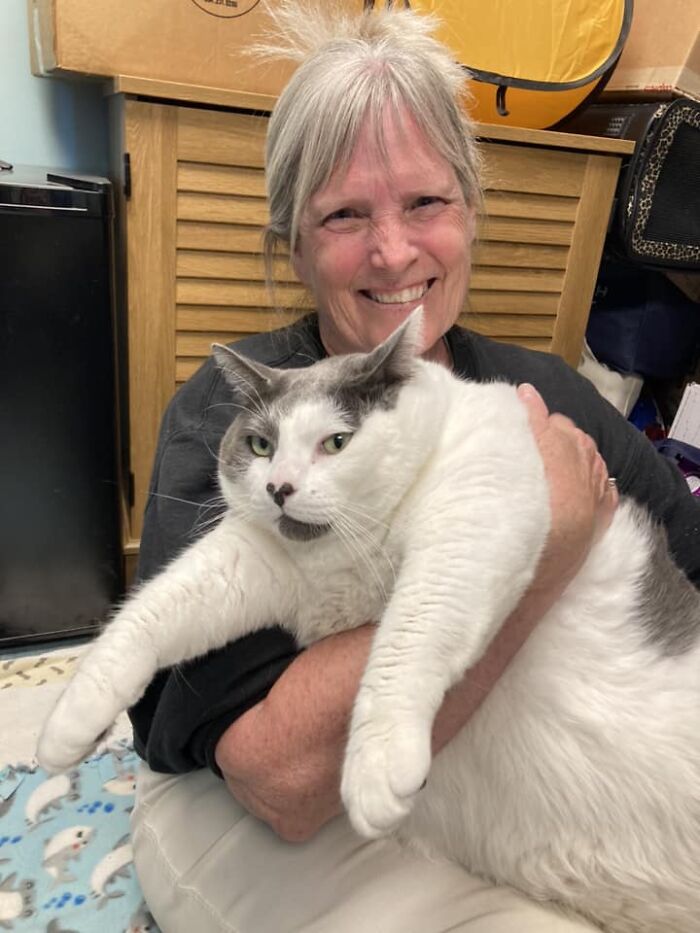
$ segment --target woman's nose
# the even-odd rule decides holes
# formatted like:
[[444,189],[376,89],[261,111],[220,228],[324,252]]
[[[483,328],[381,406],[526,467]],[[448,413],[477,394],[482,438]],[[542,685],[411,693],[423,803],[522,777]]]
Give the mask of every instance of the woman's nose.
[[373,239],[370,260],[374,268],[385,270],[393,273],[401,271],[409,266],[417,258],[418,250],[413,242],[405,222],[400,219],[392,218],[373,224]]

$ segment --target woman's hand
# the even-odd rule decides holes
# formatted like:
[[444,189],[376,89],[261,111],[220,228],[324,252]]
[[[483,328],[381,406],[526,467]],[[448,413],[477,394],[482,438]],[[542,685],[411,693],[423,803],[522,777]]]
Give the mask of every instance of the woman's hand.
[[546,548],[540,563],[535,586],[539,588],[552,584],[561,592],[581,567],[593,543],[610,524],[619,499],[615,483],[610,483],[607,468],[593,440],[560,413],[550,415],[542,398],[532,386],[526,384],[518,387],[518,395],[527,408],[530,424],[542,458],[550,491],[551,525]]
[[[368,625],[327,638],[311,646],[291,664],[264,700],[233,723],[217,743],[216,758],[231,792],[244,806],[287,841],[305,841],[342,810],[339,788],[344,751],[352,707],[369,653],[374,626]],[[617,503],[617,490],[608,483],[607,469],[592,440],[561,414],[550,415],[540,395],[529,385],[517,390],[528,412],[550,487],[551,531],[534,583],[494,639],[483,658],[448,693],[433,725],[433,749],[435,753],[453,738],[479,706],[540,619],[555,602],[584,561],[594,539],[609,525]]]

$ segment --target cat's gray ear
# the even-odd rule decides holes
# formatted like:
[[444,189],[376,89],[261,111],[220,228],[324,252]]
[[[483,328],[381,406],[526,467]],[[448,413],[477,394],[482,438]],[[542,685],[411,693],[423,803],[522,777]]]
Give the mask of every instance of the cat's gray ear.
[[238,353],[227,346],[214,343],[212,347],[212,354],[226,381],[237,391],[243,395],[252,399],[263,400],[271,395],[273,388],[279,380],[279,375],[278,371],[250,359]]
[[414,362],[420,348],[423,328],[423,306],[419,305],[411,314],[390,336],[367,355],[362,368],[367,376],[372,375],[376,377],[382,376],[389,383],[403,382],[411,377],[415,370]]

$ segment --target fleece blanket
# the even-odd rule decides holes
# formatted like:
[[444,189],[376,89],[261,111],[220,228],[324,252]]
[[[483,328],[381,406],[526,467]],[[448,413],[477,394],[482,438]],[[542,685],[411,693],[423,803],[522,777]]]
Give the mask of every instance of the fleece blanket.
[[2,723],[0,773],[0,929],[22,933],[157,933],[158,929],[145,904],[134,871],[129,831],[129,816],[133,806],[138,757],[132,749],[128,726],[123,720],[108,745],[67,774],[49,775],[37,766],[32,754],[41,723],[74,667],[81,650],[66,653],[49,652],[26,656],[13,655],[0,660],[0,719]]

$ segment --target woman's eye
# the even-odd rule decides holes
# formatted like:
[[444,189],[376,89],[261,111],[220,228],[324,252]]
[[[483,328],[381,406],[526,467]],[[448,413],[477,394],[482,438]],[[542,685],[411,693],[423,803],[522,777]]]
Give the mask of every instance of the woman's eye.
[[352,432],[334,434],[323,440],[321,445],[325,452],[331,454],[336,454],[343,450],[347,445],[352,437]]
[[325,225],[329,225],[346,223],[350,221],[357,221],[360,217],[359,213],[353,208],[345,207],[347,208],[341,208],[329,214],[324,218],[323,223]]
[[436,196],[421,196],[414,201],[412,206],[414,209],[428,207],[434,205],[443,203],[442,199]]
[[265,438],[261,436],[251,435],[246,438],[249,447],[254,454],[259,457],[266,457],[268,458],[272,456],[272,444]]

